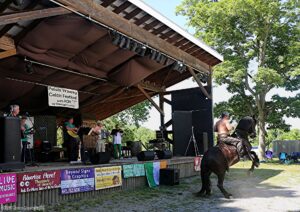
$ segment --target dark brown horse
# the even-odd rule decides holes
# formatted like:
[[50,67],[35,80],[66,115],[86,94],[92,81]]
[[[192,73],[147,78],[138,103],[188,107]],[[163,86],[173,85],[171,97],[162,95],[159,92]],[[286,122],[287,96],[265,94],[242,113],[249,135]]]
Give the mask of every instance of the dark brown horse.
[[210,177],[211,173],[215,173],[218,178],[218,187],[226,198],[230,198],[231,194],[226,191],[223,186],[224,179],[226,171],[228,171],[229,167],[240,161],[240,156],[244,157],[244,156],[252,160],[252,165],[249,171],[254,171],[254,166],[259,167],[259,160],[255,152],[251,151],[246,151],[245,148],[252,148],[248,140],[248,136],[255,137],[256,135],[255,130],[256,122],[255,118],[249,117],[243,117],[239,122],[233,134],[229,137],[223,140],[226,142],[222,142],[215,146],[207,150],[204,154],[201,164],[201,174],[202,186],[201,190],[197,194],[197,196],[205,196],[211,194],[211,186]]

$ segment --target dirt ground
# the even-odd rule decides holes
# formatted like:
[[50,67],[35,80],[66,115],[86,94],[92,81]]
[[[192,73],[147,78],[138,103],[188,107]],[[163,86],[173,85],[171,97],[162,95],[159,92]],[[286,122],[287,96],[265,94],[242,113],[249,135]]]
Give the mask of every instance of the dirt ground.
[[84,199],[65,203],[47,208],[48,211],[122,211],[130,212],[151,211],[224,211],[253,211],[257,212],[270,211],[300,211],[300,164],[294,165],[281,165],[277,163],[269,163],[263,164],[249,177],[246,170],[250,167],[250,162],[241,162],[233,167],[227,175],[224,185],[227,190],[234,195],[232,199],[225,199],[217,187],[216,177],[212,176],[213,190],[213,194],[208,198],[198,198],[193,194],[199,190],[201,185],[200,176],[188,178],[181,180],[180,185],[171,187],[167,186],[163,186],[153,189],[147,188],[131,191],[117,192],[97,197],[93,199]]

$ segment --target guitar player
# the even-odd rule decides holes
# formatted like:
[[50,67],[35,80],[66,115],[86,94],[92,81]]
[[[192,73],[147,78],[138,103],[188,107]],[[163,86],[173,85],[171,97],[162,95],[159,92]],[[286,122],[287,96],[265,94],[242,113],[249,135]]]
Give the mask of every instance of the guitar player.
[[67,142],[66,140],[69,161],[77,161],[78,157],[79,145],[80,140],[77,134],[78,130],[74,124],[74,120],[73,117],[70,117],[67,122],[64,123],[67,133]]

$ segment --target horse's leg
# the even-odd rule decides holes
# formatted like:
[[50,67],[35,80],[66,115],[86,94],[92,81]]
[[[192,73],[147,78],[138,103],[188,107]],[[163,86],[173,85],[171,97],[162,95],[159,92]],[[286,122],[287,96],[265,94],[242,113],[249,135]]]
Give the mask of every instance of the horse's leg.
[[212,172],[209,172],[207,178],[208,176],[208,183],[206,189],[206,195],[210,196],[212,194],[211,187],[211,183],[210,176]]
[[201,171],[201,175],[202,187],[200,191],[196,194],[197,196],[204,197],[210,189],[210,178],[209,180],[211,172],[210,170],[206,168],[202,168]]
[[229,197],[233,195],[229,193],[224,189],[223,184],[225,175],[225,171],[224,173],[221,173],[217,175],[218,177],[218,185],[217,185],[220,190],[223,194],[225,198],[229,199],[231,198]]
[[254,169],[254,167],[258,167],[259,165],[259,161],[258,157],[254,151],[249,152],[251,153],[252,160],[252,164],[251,167],[248,171],[248,175],[251,175],[249,174],[253,173]]

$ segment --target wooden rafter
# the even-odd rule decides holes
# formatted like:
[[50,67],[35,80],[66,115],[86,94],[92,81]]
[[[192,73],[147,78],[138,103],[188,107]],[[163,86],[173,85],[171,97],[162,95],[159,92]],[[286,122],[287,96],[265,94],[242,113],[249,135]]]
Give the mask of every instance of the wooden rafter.
[[121,13],[123,11],[130,6],[131,6],[131,3],[127,1],[125,2],[118,7],[113,10],[113,12],[115,12],[117,14]]
[[[209,72],[209,66],[198,59],[190,55],[178,48],[166,42],[162,39],[156,36],[142,28],[135,25],[124,18],[105,8],[99,4],[92,0],[84,0],[80,1],[74,0],[56,0],[60,3],[64,5],[71,10],[75,10],[83,14],[85,14],[101,23],[111,27],[125,34],[158,50],[173,57],[179,61],[183,61],[187,64],[195,69],[200,70],[205,72]],[[149,14],[149,18],[151,17]]]
[[36,10],[24,12],[19,12],[11,14],[4,14],[0,15],[0,25],[5,25],[19,22],[20,21],[25,21],[37,19],[54,16],[67,14],[71,13],[70,11],[65,9],[61,7],[54,7],[56,8],[51,8]]
[[202,92],[207,98],[212,99],[211,95],[209,94],[208,93],[204,87],[201,82],[192,68],[187,67],[188,70],[191,74],[197,83]]
[[161,114],[162,115],[164,115],[164,111],[157,105],[151,97],[144,89],[142,86],[143,85],[138,84],[137,87],[145,96],[151,103]]
[[3,59],[11,56],[16,55],[16,49],[9,49],[11,50],[7,50],[3,52],[0,52],[0,59]]
[[131,12],[124,16],[124,18],[128,19],[129,20],[136,16],[137,15],[141,12],[141,9],[139,8],[134,9],[132,12]]
[[144,89],[152,91],[159,93],[161,92],[165,92],[166,88],[164,87],[158,86],[157,84],[149,82],[150,81],[143,81],[138,84],[144,88]]
[[11,38],[7,36],[4,36],[0,37],[0,49],[4,50],[8,50],[15,49],[15,47],[14,40]]

